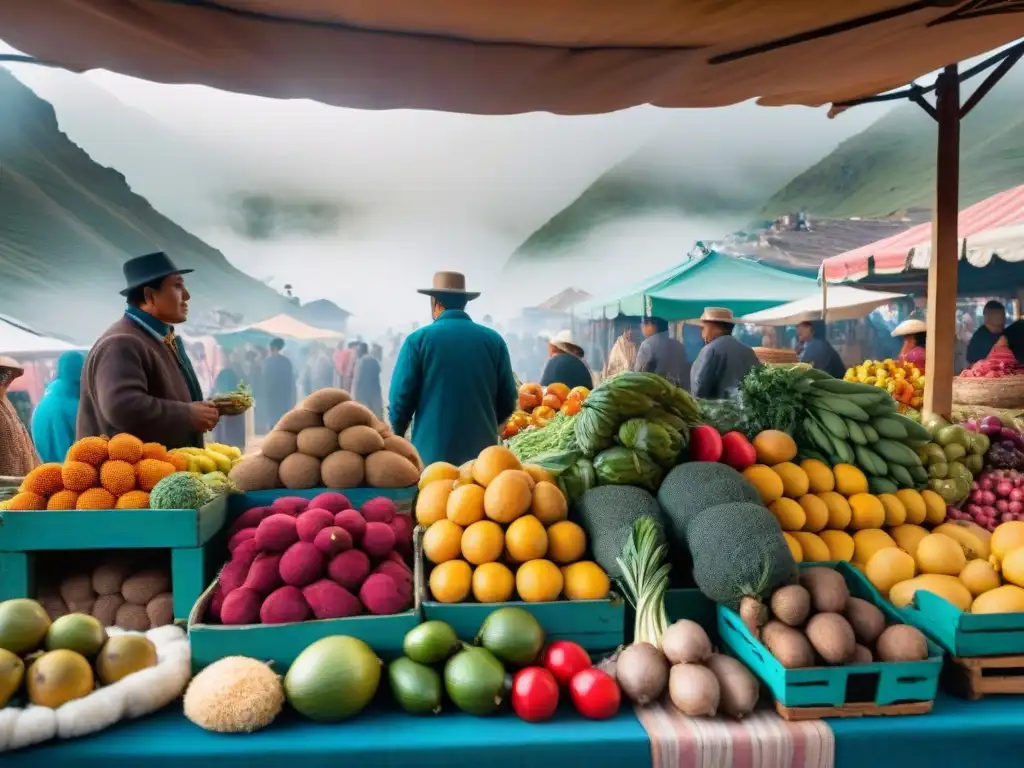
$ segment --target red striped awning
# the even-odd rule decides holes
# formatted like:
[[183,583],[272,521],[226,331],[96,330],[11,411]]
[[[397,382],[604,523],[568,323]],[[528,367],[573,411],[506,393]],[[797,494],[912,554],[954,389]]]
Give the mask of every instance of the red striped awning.
[[[1009,262],[1024,259],[1024,184],[988,198],[961,211],[958,217],[958,233],[961,240],[960,255],[976,266],[985,266],[994,254]],[[821,277],[832,282],[849,282],[859,280],[871,274],[897,274],[915,269],[928,269],[930,262],[931,240],[931,223],[925,223],[893,236],[824,260],[821,269]],[[1018,233],[1021,243],[1009,236]]]

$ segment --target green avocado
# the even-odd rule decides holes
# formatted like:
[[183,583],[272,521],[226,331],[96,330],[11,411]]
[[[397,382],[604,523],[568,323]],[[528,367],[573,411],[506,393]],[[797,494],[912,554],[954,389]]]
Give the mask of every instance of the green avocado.
[[403,643],[403,651],[408,658],[420,664],[437,664],[443,662],[459,649],[461,644],[455,632],[450,625],[442,621],[431,620],[417,626],[406,634]]
[[415,715],[437,714],[441,712],[443,689],[441,677],[435,670],[428,666],[416,662],[403,656],[391,663],[388,668],[388,677],[392,694],[397,702],[407,713]]

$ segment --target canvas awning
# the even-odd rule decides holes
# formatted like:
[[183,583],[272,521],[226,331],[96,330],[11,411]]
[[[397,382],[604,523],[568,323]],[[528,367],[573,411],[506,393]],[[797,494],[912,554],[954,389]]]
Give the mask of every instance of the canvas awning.
[[520,0],[435,0],[429,3],[383,0],[0,0],[0,29],[6,42],[29,55],[77,71],[101,68],[164,83],[193,83],[276,98],[308,98],[340,106],[367,109],[413,108],[487,114],[547,111],[563,114],[603,113],[648,103],[663,107],[712,107],[758,98],[766,105],[820,105],[887,91],[952,62],[971,58],[1024,36],[1024,17],[1018,0],[849,0],[840,3],[817,0]]
[[0,354],[9,355],[16,358],[34,355],[42,355],[55,354],[83,348],[67,342],[40,334],[11,319],[0,315]]
[[217,333],[216,336],[228,336],[242,333],[253,332],[300,341],[312,341],[339,340],[345,338],[343,334],[335,331],[316,328],[300,321],[288,315],[281,314],[256,323],[228,331]]
[[821,291],[815,280],[770,267],[755,261],[706,250],[702,244],[698,244],[695,252],[678,266],[658,274],[618,295],[582,303],[573,308],[574,315],[600,317],[652,315],[668,321],[689,320],[700,316],[706,306],[726,307],[739,316],[785,303]]
[[801,322],[822,320],[823,309],[827,310],[826,317],[829,322],[836,321],[857,319],[865,316],[875,309],[904,297],[906,294],[864,290],[847,286],[828,286],[827,296],[819,288],[814,294],[801,299],[743,316],[741,321],[752,324],[775,326],[794,325]]
[[[960,257],[975,267],[985,267],[996,257],[1004,262],[1024,262],[1024,184],[997,194],[960,211],[957,225]],[[872,275],[893,275],[916,270],[928,271],[931,261],[932,223],[925,223],[893,236],[824,260],[819,275],[831,282],[853,282]]]

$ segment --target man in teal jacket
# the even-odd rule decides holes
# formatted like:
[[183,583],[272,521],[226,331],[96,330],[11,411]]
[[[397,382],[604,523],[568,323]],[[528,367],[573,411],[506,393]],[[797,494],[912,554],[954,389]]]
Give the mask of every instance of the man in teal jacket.
[[499,334],[490,328],[474,323],[465,311],[466,303],[480,294],[466,291],[464,275],[452,272],[440,272],[434,275],[433,288],[418,291],[431,297],[432,323],[416,330],[407,337],[398,355],[390,386],[389,415],[394,433],[404,435],[412,422],[412,442],[426,465],[440,460],[458,465],[475,458],[481,450],[498,442],[498,426],[514,412],[518,398],[507,346]]

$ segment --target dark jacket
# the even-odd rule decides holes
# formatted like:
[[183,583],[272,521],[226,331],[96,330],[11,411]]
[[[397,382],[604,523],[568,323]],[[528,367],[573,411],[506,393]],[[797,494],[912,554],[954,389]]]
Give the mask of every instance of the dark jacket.
[[695,397],[706,399],[724,399],[734,392],[749,371],[761,365],[752,349],[729,334],[713,340],[702,349],[692,367],[692,383],[691,394]]
[[637,372],[651,372],[662,376],[675,385],[689,390],[690,382],[690,367],[683,344],[669,335],[667,330],[652,335],[644,340],[639,347],[633,369]]
[[490,328],[474,323],[465,311],[447,310],[429,325],[419,328],[407,337],[400,351],[392,377],[389,398],[389,417],[395,434],[404,435],[412,422],[412,441],[425,464],[444,461],[459,465],[474,458],[485,448],[498,443],[498,425],[512,414],[518,399],[507,347],[499,334]]
[[804,344],[800,354],[800,362],[812,365],[813,367],[826,373],[835,378],[842,379],[847,371],[839,354],[831,344],[823,339],[813,337]]
[[132,320],[123,317],[112,325],[97,341],[88,354],[81,379],[81,394],[76,427],[77,440],[87,436],[112,435],[124,432],[132,434],[147,442],[158,442],[169,448],[203,446],[203,435],[192,430],[190,422],[191,397],[185,378],[172,350]]
[[365,354],[357,360],[353,374],[352,393],[353,399],[369,408],[378,418],[383,418],[382,392],[380,379],[381,369],[380,362],[371,355]]
[[271,354],[263,363],[263,399],[266,404],[265,416],[268,428],[272,428],[288,411],[295,407],[297,398],[296,377],[291,361],[284,354]]
[[592,374],[584,361],[572,354],[561,352],[551,357],[545,365],[539,382],[543,387],[555,383],[561,383],[570,388],[581,387],[592,388],[594,384]]

